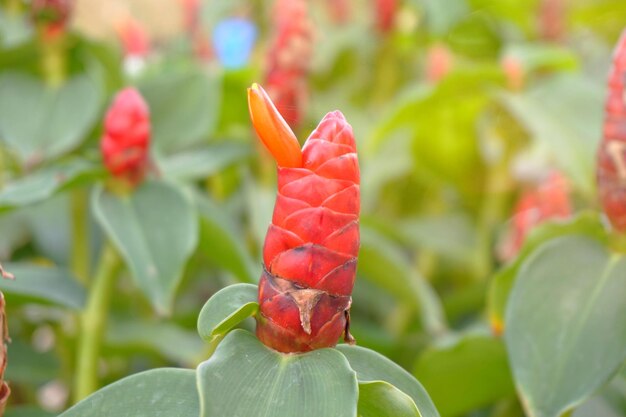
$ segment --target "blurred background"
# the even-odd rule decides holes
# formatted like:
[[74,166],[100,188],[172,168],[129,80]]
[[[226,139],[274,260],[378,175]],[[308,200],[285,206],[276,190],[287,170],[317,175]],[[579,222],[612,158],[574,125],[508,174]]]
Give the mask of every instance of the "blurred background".
[[[99,150],[105,112],[116,92],[126,86],[136,86],[148,103],[151,114],[153,175],[192,196],[197,235],[188,238],[195,248],[176,269],[170,308],[157,309],[137,286],[131,269],[121,262],[110,307],[98,371],[101,386],[138,371],[161,366],[194,367],[209,355],[208,347],[195,333],[197,313],[212,293],[234,282],[256,282],[261,271],[260,253],[275,197],[275,165],[252,132],[245,91],[252,82],[262,83],[302,142],[326,112],[340,109],[354,128],[361,163],[362,241],[352,312],[352,330],[359,344],[380,351],[416,376],[428,390],[443,417],[500,417],[524,415],[517,399],[502,335],[505,298],[498,292],[526,254],[534,233],[553,235],[568,227],[602,227],[595,190],[595,154],[602,132],[603,110],[612,49],[626,23],[626,3],[622,0],[232,0],[1,0],[0,13],[0,262],[18,279],[0,283],[5,295],[10,337],[6,374],[12,391],[6,416],[53,416],[71,405],[79,316],[85,307],[91,275],[104,238],[89,196],[93,188],[107,180]],[[573,414],[577,417],[626,416],[626,379],[624,372]]]

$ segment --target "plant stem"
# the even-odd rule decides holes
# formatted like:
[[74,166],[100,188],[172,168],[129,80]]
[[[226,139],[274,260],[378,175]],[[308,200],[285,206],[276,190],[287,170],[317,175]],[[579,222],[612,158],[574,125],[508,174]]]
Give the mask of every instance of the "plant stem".
[[103,248],[97,269],[90,289],[86,307],[80,318],[81,329],[78,342],[78,353],[75,381],[74,401],[76,402],[86,397],[98,388],[98,362],[100,347],[106,327],[108,309],[117,269],[120,264],[120,259],[108,241]]
[[87,285],[90,272],[90,257],[88,231],[88,209],[86,193],[84,189],[76,189],[71,194],[72,237],[71,259],[70,260],[72,271],[75,275],[83,284]]

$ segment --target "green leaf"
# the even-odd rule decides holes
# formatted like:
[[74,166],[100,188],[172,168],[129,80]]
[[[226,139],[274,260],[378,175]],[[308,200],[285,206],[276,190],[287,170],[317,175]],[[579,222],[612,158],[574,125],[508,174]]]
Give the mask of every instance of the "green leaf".
[[84,160],[75,159],[69,162],[52,166],[33,172],[6,185],[0,192],[0,210],[16,207],[25,206],[45,200],[58,192],[96,176],[103,171],[100,168],[93,165]]
[[359,383],[359,390],[358,413],[359,417],[422,417],[413,399],[389,383],[378,381],[374,382]]
[[4,263],[3,268],[15,276],[15,280],[4,279],[0,279],[0,290],[7,294],[14,294],[41,301],[49,302],[58,305],[78,310],[83,309],[86,299],[86,292],[83,286],[73,277],[69,271],[59,268],[42,266],[25,263]]
[[518,391],[529,417],[556,417],[584,400],[609,379],[626,358],[626,257],[606,252],[605,247],[596,241],[585,237],[569,236],[553,240],[543,246],[523,264],[511,293],[507,308],[505,336],[510,362]]
[[470,12],[469,8],[465,0],[453,0],[445,3],[437,0],[422,0],[418,3],[422,3],[426,14],[427,24],[430,32],[436,35],[442,36],[454,26]]
[[56,89],[47,87],[39,80],[18,73],[7,73],[0,77],[0,135],[7,144],[16,151],[23,163],[30,164],[46,159],[58,156],[74,148],[83,141],[98,116],[102,93],[99,85],[85,75],[74,77]]
[[258,309],[258,290],[256,285],[248,284],[235,284],[222,289],[213,295],[204,305],[199,315],[197,326],[199,335],[204,339],[210,341],[225,334],[246,318],[255,314]]
[[356,371],[359,383],[383,381],[389,383],[411,397],[417,406],[420,412],[422,417],[438,417],[439,414],[428,394],[424,388],[414,377],[399,366],[387,358],[371,350],[361,347],[342,344],[336,347],[348,360],[352,369]]
[[533,228],[525,240],[524,245],[515,259],[497,272],[492,279],[488,291],[488,310],[491,326],[500,333],[505,327],[504,317],[508,297],[522,263],[540,246],[550,240],[560,236],[575,234],[587,236],[606,243],[607,237],[606,232],[601,220],[596,212],[582,212],[572,219],[567,221],[548,222]]
[[185,329],[171,322],[158,322],[124,318],[126,319],[113,321],[108,325],[106,341],[109,346],[127,348],[137,348],[155,352],[176,363],[192,366],[204,358],[205,344],[199,339],[194,331]]
[[460,416],[493,403],[497,400],[514,395],[515,391],[507,360],[506,350],[502,340],[488,335],[472,334],[467,334],[429,348],[421,354],[414,368],[414,373],[428,391],[441,414],[446,417]]
[[128,195],[115,195],[101,187],[95,188],[92,197],[92,202],[96,219],[121,253],[141,289],[148,297],[156,309],[162,313],[169,313],[175,292],[180,281],[186,261],[193,251],[197,242],[197,222],[193,205],[183,193],[173,186],[162,182],[150,181],[145,183]]
[[80,402],[58,417],[197,417],[199,413],[199,406],[194,371],[185,369],[162,368],[147,371],[132,375],[103,388]]
[[165,178],[176,180],[185,181],[201,179],[218,172],[230,165],[234,163],[242,160],[251,154],[250,147],[237,143],[224,142],[191,151],[178,153],[167,158],[159,163],[160,169]]
[[538,141],[549,148],[558,165],[585,195],[593,195],[595,180],[595,156],[601,130],[604,89],[597,83],[577,75],[563,74],[543,81],[527,92],[516,94],[509,93],[501,95],[502,102]]
[[358,270],[359,276],[365,278],[396,297],[408,306],[415,308],[420,312],[424,328],[431,334],[438,334],[446,328],[446,321],[440,301],[432,287],[408,262],[401,251],[395,245],[380,234],[369,228],[362,227],[361,234],[361,246],[359,254]]
[[196,194],[196,202],[201,222],[201,248],[205,256],[217,265],[229,271],[240,281],[251,283],[257,282],[260,275],[260,268],[252,259],[241,237],[244,233],[238,229],[237,224],[227,211],[204,195]]
[[50,351],[44,352],[37,351],[34,347],[17,338],[7,345],[7,356],[8,358],[6,372],[4,375],[4,379],[13,383],[35,387],[40,386],[58,377],[61,372],[61,365],[60,361],[54,353]]
[[211,358],[199,366],[197,372],[202,417],[243,416],[268,417],[318,417],[322,416],[345,417],[354,417],[356,413],[358,394],[356,377],[344,356],[333,349],[319,349],[305,354],[283,354],[266,347],[251,333],[238,329],[228,334],[220,344]]
[[206,139],[217,123],[221,91],[218,79],[208,77],[200,72],[191,72],[174,74],[170,72],[164,72],[143,82],[139,87],[149,106],[151,118],[154,145],[161,151],[168,152],[183,149]]
[[37,407],[31,406],[20,406],[16,407],[11,407],[6,410],[4,417],[54,417],[55,413],[50,412],[42,410]]

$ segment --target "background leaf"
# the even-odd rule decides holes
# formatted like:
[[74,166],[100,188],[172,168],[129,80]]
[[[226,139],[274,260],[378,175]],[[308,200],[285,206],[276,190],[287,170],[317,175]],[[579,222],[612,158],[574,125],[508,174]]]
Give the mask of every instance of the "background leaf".
[[[421,354],[414,368],[414,373],[427,390],[442,416],[446,417],[459,416],[493,403],[497,400],[514,395],[515,391],[508,365],[505,346],[501,340],[488,335],[472,334],[454,336],[427,349]],[[450,401],[450,396],[454,394],[454,401]]]
[[320,349],[304,354],[282,354],[266,347],[252,334],[243,330],[234,330],[226,336],[210,359],[200,365],[197,370],[201,407],[201,417],[235,416],[282,417],[300,416],[305,417],[331,416],[336,417],[355,417],[358,395],[356,376],[343,355],[332,349]]
[[557,417],[569,408],[580,403],[609,379],[626,357],[626,288],[626,257],[608,253],[597,241],[577,236],[569,236],[552,240],[543,246],[524,263],[513,288],[507,308],[505,340],[518,391],[529,417]]
[[191,71],[180,73],[165,72],[144,81],[140,84],[139,89],[149,105],[152,128],[152,138],[155,146],[164,153],[182,149],[206,139],[217,123],[221,93],[220,85],[216,77],[210,77],[200,72]]
[[50,266],[43,266],[26,263],[6,263],[2,265],[5,270],[10,272],[15,275],[15,280],[4,279],[0,279],[0,290],[8,295],[14,294],[41,301],[43,301],[69,308],[79,310],[83,308],[86,300],[86,292],[84,288],[69,271],[64,269]]
[[92,198],[95,217],[123,256],[139,286],[148,297],[156,309],[163,313],[170,310],[174,294],[182,275],[184,265],[196,246],[197,238],[197,223],[194,207],[187,197],[177,188],[162,182],[151,181],[145,183],[128,195],[115,195],[100,187],[95,189]]
[[100,86],[86,75],[75,76],[57,89],[47,87],[37,79],[19,73],[6,73],[0,77],[0,136],[17,152],[24,163],[33,163],[41,160],[58,156],[75,147],[84,140],[85,136],[96,120],[102,99]]

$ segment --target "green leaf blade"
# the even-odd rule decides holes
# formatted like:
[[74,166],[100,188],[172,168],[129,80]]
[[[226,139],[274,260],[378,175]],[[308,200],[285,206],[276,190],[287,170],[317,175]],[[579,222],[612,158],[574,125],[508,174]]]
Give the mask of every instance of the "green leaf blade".
[[387,358],[373,351],[362,347],[341,344],[336,347],[347,359],[352,369],[357,373],[357,377],[360,383],[368,382],[383,381],[391,384],[412,398],[419,410],[422,417],[439,417],[439,414],[433,402],[424,388],[413,376],[396,364]]
[[112,194],[101,187],[95,189],[92,198],[96,218],[120,252],[134,276],[138,285],[147,296],[158,311],[167,314],[171,308],[175,291],[181,279],[184,266],[188,257],[192,254],[197,242],[197,224],[195,211],[193,205],[185,195],[176,188],[163,182],[150,181],[143,184],[130,195],[122,196]]
[[564,237],[548,242],[523,264],[511,294],[506,313],[507,326],[505,336],[509,356],[518,391],[528,414],[532,417],[557,417],[570,408],[582,402],[611,376],[626,358],[626,286],[626,257],[608,254],[604,247],[594,240],[582,237]]
[[201,401],[201,417],[235,416],[276,417],[317,417],[321,416],[348,417],[356,417],[358,393],[356,377],[343,355],[332,349],[321,349],[303,354],[282,354],[266,347],[251,334],[243,330],[235,330],[227,335],[210,359],[199,366],[197,373]]
[[248,284],[234,284],[219,291],[215,294],[206,302],[201,311],[198,318],[198,333],[203,339],[211,341],[215,338],[225,334],[235,326],[246,318],[255,314],[258,309],[257,292],[258,290],[256,285]]
[[195,381],[195,374],[194,370],[167,368],[161,368],[140,373],[127,377],[108,386],[91,395],[60,415],[59,417],[197,417],[199,413],[199,404]]

